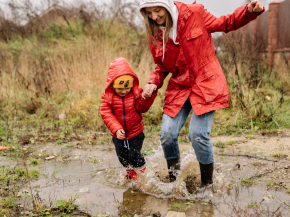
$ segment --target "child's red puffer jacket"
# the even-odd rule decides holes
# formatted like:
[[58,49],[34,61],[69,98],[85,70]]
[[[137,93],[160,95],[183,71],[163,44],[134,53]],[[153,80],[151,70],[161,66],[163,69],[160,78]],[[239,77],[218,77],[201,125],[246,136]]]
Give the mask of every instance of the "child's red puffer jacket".
[[[102,102],[100,108],[100,112],[104,122],[109,129],[112,136],[116,138],[116,132],[120,129],[124,129],[126,132],[127,139],[133,138],[139,134],[144,130],[144,123],[143,118],[141,113],[147,112],[151,106],[157,94],[158,93],[154,92],[151,98],[143,99],[141,95],[143,90],[139,85],[139,81],[137,76],[134,72],[132,68],[129,64],[126,59],[120,58],[115,60],[110,64],[108,72],[106,85],[105,90],[102,95]],[[133,86],[130,92],[124,97],[121,97],[110,87],[114,80],[123,75],[132,75],[134,78]]]

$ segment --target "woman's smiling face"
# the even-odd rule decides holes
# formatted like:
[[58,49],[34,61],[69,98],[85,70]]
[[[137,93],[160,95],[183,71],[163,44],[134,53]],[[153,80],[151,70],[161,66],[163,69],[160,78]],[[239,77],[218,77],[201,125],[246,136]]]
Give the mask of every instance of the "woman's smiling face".
[[149,18],[153,20],[159,25],[165,25],[166,23],[166,9],[163,7],[159,6],[155,6],[153,7],[146,7],[145,10]]

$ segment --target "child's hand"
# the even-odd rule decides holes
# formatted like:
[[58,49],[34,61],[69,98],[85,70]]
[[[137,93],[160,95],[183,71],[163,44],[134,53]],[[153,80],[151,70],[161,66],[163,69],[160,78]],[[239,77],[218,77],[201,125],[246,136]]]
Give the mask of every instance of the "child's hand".
[[143,99],[151,97],[154,90],[155,91],[157,89],[157,85],[153,84],[146,84],[142,93],[142,97]]
[[125,138],[125,131],[123,129],[119,129],[116,133],[117,138],[121,140],[124,140]]

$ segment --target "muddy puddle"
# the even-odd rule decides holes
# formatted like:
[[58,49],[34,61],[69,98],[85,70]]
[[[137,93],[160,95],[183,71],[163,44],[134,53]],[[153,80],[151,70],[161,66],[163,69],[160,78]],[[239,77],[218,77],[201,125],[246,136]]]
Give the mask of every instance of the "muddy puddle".
[[[198,162],[195,157],[194,152],[190,146],[181,146],[181,171],[176,182],[172,183],[165,183],[161,180],[165,178],[167,174],[166,163],[161,148],[154,150],[154,154],[146,157],[147,167],[144,175],[140,174],[137,181],[131,182],[127,180],[123,168],[119,162],[114,151],[93,150],[89,151],[69,147],[62,145],[47,145],[38,149],[39,154],[45,151],[55,157],[35,167],[41,171],[41,177],[32,183],[34,190],[39,196],[44,204],[51,205],[53,201],[60,199],[77,198],[76,202],[82,210],[95,215],[99,214],[117,216],[136,214],[146,216],[165,216],[169,210],[185,212],[186,216],[206,216],[210,217],[225,216],[238,216],[234,213],[248,213],[268,213],[273,212],[279,208],[284,211],[282,216],[290,216],[290,194],[287,194],[283,188],[270,186],[260,177],[256,177],[255,183],[242,182],[243,179],[256,176],[262,171],[261,167],[267,165],[272,168],[287,165],[286,161],[275,162],[264,159],[254,159],[243,156],[228,157],[222,159],[216,155],[215,176],[215,193],[211,188],[201,189],[197,188],[200,182]],[[8,166],[1,158],[0,164]]]

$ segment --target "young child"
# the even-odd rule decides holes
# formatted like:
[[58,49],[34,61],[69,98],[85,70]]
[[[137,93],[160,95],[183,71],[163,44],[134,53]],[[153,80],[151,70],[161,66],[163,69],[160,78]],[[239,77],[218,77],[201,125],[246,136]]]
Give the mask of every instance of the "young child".
[[127,173],[132,180],[137,180],[137,171],[144,173],[145,169],[145,160],[141,153],[142,145],[145,137],[143,132],[144,128],[144,124],[142,114],[148,111],[154,100],[157,94],[155,91],[151,98],[142,99],[142,89],[139,85],[139,81],[137,76],[125,58],[120,58],[115,60],[110,64],[108,72],[105,90],[102,95],[102,101],[100,111],[103,121],[109,129],[113,138],[112,139],[115,146],[117,156],[120,162],[126,169]]

